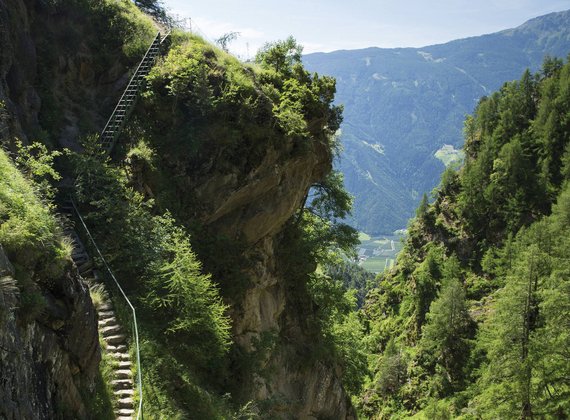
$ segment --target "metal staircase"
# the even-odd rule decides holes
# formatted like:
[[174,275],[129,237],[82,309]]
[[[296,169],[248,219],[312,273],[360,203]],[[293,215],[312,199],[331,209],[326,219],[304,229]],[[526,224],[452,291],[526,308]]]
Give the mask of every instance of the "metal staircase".
[[122,129],[134,107],[141,87],[145,78],[153,67],[160,52],[161,46],[168,36],[168,34],[163,37],[159,32],[150,46],[129,82],[117,105],[111,115],[105,127],[99,136],[101,149],[105,151],[107,156],[110,155]]

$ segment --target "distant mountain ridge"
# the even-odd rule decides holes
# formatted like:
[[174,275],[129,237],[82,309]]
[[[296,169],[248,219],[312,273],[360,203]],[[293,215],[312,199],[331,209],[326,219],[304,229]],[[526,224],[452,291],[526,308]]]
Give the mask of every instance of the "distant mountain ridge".
[[371,234],[388,233],[406,226],[423,193],[431,191],[437,184],[445,165],[434,156],[439,149],[448,152],[462,147],[462,128],[465,115],[472,112],[480,98],[498,89],[504,82],[520,78],[525,69],[538,70],[546,55],[565,58],[570,51],[570,10],[531,19],[519,27],[487,35],[478,36],[420,48],[372,48],[309,54],[303,58],[308,70],[337,77],[337,102],[345,106],[342,140],[344,148],[338,167],[345,175],[346,188],[355,196],[354,226]]

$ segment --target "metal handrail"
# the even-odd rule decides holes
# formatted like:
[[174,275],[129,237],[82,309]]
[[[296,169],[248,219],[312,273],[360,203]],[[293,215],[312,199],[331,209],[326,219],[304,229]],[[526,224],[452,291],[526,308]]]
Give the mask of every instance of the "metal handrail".
[[[142,60],[139,63],[136,69],[128,83],[119,100],[113,111],[99,137],[102,142],[106,140],[103,137],[117,112],[119,107],[125,98],[126,97],[126,93],[130,87],[136,85],[137,89],[140,87],[140,81],[137,82],[135,79],[139,76],[139,71],[141,67],[145,62],[150,53],[151,50],[155,45],[158,39],[160,45],[165,38],[162,38],[161,34],[159,31],[156,36],[144,55]],[[105,150],[108,156],[110,154],[114,146],[116,140],[116,136],[117,135],[113,134],[114,139],[111,142],[108,148]]]
[[75,212],[79,219],[88,237],[91,242],[109,274],[113,280],[130,308],[132,312],[134,328],[137,365],[137,383],[139,390],[139,405],[137,415],[137,420],[143,419],[142,409],[143,405],[142,374],[140,359],[138,328],[135,309],[117,280],[102,254],[93,237],[90,232],[73,199],[70,199],[71,203]]

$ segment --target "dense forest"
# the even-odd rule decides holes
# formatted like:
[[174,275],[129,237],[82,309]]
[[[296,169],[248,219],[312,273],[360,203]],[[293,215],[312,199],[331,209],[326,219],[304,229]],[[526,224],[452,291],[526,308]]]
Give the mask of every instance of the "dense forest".
[[513,29],[417,48],[370,48],[304,55],[303,60],[309,70],[332,76],[337,79],[337,102],[345,105],[341,137],[344,149],[337,167],[344,174],[347,190],[355,196],[352,223],[357,229],[372,235],[387,234],[406,227],[408,219],[412,217],[423,193],[436,187],[440,176],[449,160],[459,157],[458,151],[463,145],[462,129],[465,115],[473,112],[479,98],[497,90],[507,81],[518,79],[527,68],[534,72],[538,71],[545,56],[565,57],[570,49],[570,11],[566,10],[534,18]]
[[418,418],[568,418],[570,411],[570,191],[570,63],[548,57],[537,75],[526,71],[520,80],[506,83],[499,91],[481,99],[474,113],[465,120],[465,162],[460,169],[447,169],[429,201],[425,196],[409,228],[409,234],[395,268],[377,278],[375,288],[368,293],[361,315],[366,326],[371,375],[358,402],[360,416],[367,418],[401,418],[414,415]]

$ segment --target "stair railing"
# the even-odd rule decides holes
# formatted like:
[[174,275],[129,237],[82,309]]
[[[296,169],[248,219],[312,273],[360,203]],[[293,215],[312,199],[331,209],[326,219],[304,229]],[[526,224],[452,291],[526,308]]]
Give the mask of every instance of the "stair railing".
[[154,40],[146,52],[143,58],[139,64],[105,126],[99,137],[100,138],[101,148],[105,151],[107,156],[111,153],[118,137],[129,115],[132,111],[144,78],[150,71],[160,51],[160,46],[168,36],[162,37],[159,31]]
[[85,232],[89,240],[93,246],[104,267],[120,292],[129,307],[132,314],[135,346],[137,370],[137,382],[139,398],[139,401],[136,420],[143,420],[143,399],[142,376],[140,357],[140,349],[139,342],[138,327],[135,309],[111,269],[90,232],[87,226],[74,201],[75,200],[70,199],[73,209]]

